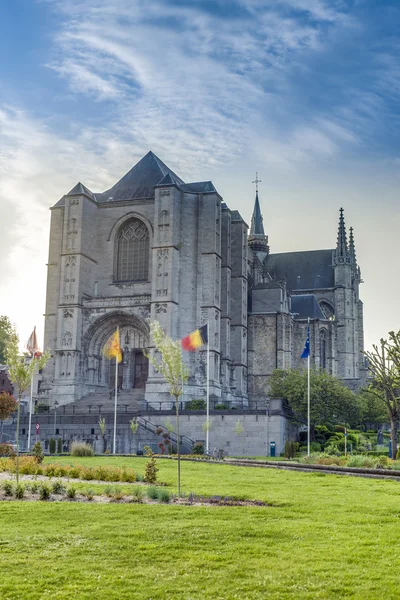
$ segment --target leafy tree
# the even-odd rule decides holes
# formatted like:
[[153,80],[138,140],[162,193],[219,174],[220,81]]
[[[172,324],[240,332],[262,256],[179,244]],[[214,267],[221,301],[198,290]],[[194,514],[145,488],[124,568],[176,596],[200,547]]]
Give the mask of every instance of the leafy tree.
[[6,351],[6,358],[9,371],[9,376],[16,389],[18,396],[17,421],[16,434],[16,482],[19,483],[19,435],[20,413],[21,399],[24,392],[28,389],[31,384],[33,375],[45,366],[50,357],[50,353],[46,352],[39,356],[33,356],[28,363],[26,357],[21,356],[19,352],[19,338],[14,328],[8,340]]
[[[312,370],[310,374],[310,418],[312,435],[315,426],[329,422],[334,424],[339,423],[355,424],[359,421],[358,409],[354,393],[345,386],[337,379],[324,371]],[[276,369],[273,373],[270,380],[270,396],[279,397],[287,400],[297,421],[301,423],[307,423],[307,372],[293,369],[287,370]]]
[[189,376],[189,372],[183,363],[180,340],[174,340],[167,335],[157,320],[150,323],[150,330],[156,351],[155,355],[147,353],[147,357],[156,370],[161,374],[169,385],[170,394],[175,398],[176,414],[176,423],[178,466],[178,497],[180,497],[180,445],[179,422],[179,400],[183,391],[183,384],[187,382]]
[[7,354],[6,350],[9,342],[11,338],[13,331],[11,323],[7,316],[0,316],[0,364],[4,365],[7,361]]
[[392,455],[393,457],[397,456],[397,442],[398,424],[400,417],[400,331],[396,333],[392,330],[389,334],[389,340],[380,339],[380,349],[377,345],[373,345],[373,351],[368,351],[364,352],[369,361],[369,368],[373,378],[371,383],[369,389],[375,396],[382,399],[387,411],[391,427]]
[[370,424],[380,424],[388,422],[388,415],[384,400],[383,393],[366,388],[361,390],[357,395],[357,402],[359,410],[359,423],[361,427],[365,427]]
[[2,425],[0,437],[0,442],[2,442],[3,430],[3,424],[6,419],[10,417],[12,413],[16,411],[18,406],[17,402],[14,397],[10,394],[6,392],[2,392],[0,395],[0,420],[2,421]]

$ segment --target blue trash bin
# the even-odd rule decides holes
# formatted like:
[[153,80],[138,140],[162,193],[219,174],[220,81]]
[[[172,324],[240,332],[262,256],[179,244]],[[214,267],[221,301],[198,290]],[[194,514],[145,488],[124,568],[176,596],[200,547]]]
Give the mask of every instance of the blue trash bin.
[[270,457],[275,457],[276,455],[276,443],[273,441],[271,441],[270,444]]

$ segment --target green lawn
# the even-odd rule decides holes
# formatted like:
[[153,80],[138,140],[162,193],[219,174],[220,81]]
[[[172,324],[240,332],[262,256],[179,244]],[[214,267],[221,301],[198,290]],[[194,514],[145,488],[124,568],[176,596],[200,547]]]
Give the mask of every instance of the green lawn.
[[[183,491],[212,495],[244,494],[251,498],[269,501],[272,507],[195,507],[168,505],[142,505],[4,502],[0,506],[0,598],[4,600],[91,599],[199,600],[204,599],[307,599],[324,598],[397,599],[400,595],[400,553],[398,546],[400,527],[400,488],[398,482],[332,475],[302,473],[201,463],[182,462]],[[113,458],[75,459],[63,457],[52,460],[65,462],[125,464],[143,472],[146,459]],[[173,492],[176,485],[176,461],[159,460],[159,479],[168,483]]]

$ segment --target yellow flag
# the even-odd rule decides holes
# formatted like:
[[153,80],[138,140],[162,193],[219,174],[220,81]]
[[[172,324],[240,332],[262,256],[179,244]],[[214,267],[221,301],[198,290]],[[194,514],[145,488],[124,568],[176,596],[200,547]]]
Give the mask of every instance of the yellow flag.
[[106,358],[111,359],[117,356],[117,362],[121,362],[122,358],[122,353],[120,345],[119,334],[118,328],[117,330],[107,341],[103,349],[103,353]]

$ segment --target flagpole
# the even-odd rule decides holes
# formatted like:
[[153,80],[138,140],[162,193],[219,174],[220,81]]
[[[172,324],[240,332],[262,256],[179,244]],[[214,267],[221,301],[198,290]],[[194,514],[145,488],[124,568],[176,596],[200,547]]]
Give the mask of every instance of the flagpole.
[[[30,451],[31,439],[31,427],[32,411],[33,391],[34,376],[32,371],[31,382],[30,399],[29,410],[29,414],[28,435],[28,439],[27,448],[28,452]],[[34,357],[32,357],[32,360],[34,360]]]
[[308,359],[308,369],[307,392],[307,446],[307,451],[308,457],[310,454],[310,362],[311,346],[310,323],[310,318],[308,318],[308,324],[309,346],[309,351],[307,361]]
[[206,455],[209,455],[209,381],[210,363],[209,350],[210,342],[209,321],[207,324],[207,339],[208,337],[207,346],[207,376],[206,399]]
[[[118,382],[118,362],[119,352],[117,352],[115,358],[116,362],[115,369],[115,393],[114,416],[114,423],[113,446],[113,453],[115,456],[116,452],[116,433],[117,411],[117,404]],[[119,342],[119,327],[117,327],[118,339],[118,344]]]

